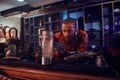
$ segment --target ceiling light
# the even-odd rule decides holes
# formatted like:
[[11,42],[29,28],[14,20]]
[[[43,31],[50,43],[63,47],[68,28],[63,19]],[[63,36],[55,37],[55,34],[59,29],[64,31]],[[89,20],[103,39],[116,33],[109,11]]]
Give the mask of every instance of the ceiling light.
[[16,1],[22,2],[25,0],[18,0]]

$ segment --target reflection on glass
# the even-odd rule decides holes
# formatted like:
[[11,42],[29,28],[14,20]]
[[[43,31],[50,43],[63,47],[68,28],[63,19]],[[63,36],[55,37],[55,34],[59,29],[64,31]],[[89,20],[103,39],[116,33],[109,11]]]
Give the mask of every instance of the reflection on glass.
[[100,22],[95,22],[95,21],[91,23],[85,23],[85,31],[89,31],[91,29],[100,30]]
[[78,14],[78,18],[83,17],[83,11],[79,11]]
[[62,21],[64,21],[67,17],[67,11],[63,11],[61,14]]
[[75,11],[71,11],[70,14],[71,19],[72,18],[77,19],[77,12]]

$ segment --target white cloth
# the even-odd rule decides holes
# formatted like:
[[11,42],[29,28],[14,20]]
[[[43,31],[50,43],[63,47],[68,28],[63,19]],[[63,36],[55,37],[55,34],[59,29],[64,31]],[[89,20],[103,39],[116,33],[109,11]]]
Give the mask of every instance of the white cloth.
[[0,43],[5,43],[6,39],[3,37],[1,38],[0,39]]

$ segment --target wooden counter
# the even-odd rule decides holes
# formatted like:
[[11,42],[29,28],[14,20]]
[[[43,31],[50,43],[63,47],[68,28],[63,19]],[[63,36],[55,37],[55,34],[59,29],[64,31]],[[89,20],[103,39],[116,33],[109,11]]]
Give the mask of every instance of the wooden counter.
[[45,70],[39,69],[35,69],[20,67],[14,67],[2,66],[1,64],[0,68],[0,72],[4,73],[8,76],[21,79],[26,80],[113,80],[113,78],[104,77],[100,76],[96,76],[92,75],[74,73],[62,71]]

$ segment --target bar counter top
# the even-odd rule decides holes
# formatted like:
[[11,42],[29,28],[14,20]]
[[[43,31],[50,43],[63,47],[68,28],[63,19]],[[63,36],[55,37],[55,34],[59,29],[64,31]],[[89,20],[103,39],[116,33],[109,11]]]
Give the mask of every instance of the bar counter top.
[[57,80],[103,80],[101,79],[106,80],[113,80],[115,78],[115,74],[113,69],[110,67],[99,67],[91,65],[83,65],[74,63],[70,64],[72,63],[56,63],[49,65],[43,65],[30,62],[24,61],[1,61],[0,64],[0,72],[4,73],[6,75],[11,76],[17,78],[19,78],[23,80],[29,79],[32,80],[54,80],[52,79]]

